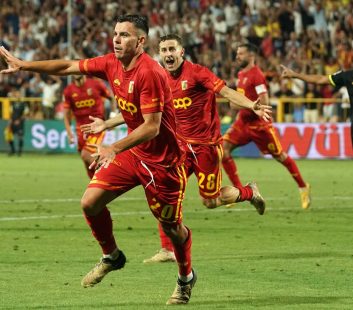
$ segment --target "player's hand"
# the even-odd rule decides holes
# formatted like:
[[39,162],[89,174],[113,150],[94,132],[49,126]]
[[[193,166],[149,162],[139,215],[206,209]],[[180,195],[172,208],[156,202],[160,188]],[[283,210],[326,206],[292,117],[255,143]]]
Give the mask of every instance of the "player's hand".
[[80,130],[84,133],[88,134],[95,133],[93,134],[99,133],[105,130],[106,128],[105,121],[99,118],[93,117],[94,116],[89,116],[89,120],[90,118],[93,122],[86,124],[80,126]]
[[68,133],[67,136],[67,137],[69,144],[74,144],[75,140],[74,141],[74,137],[72,133]]
[[280,66],[282,70],[281,74],[281,78],[290,78],[294,76],[295,74],[295,72],[287,67],[281,64]]
[[13,73],[18,71],[21,69],[23,62],[23,61],[15,57],[2,46],[0,48],[0,54],[1,58],[5,61],[8,67],[7,69],[4,69],[0,71],[0,73],[6,74],[11,73]]
[[271,121],[272,117],[272,107],[267,105],[263,105],[260,103],[260,99],[259,98],[254,102],[253,111],[254,113],[266,121]]
[[91,156],[95,159],[89,167],[89,169],[96,169],[96,170],[102,167],[107,168],[111,162],[115,159],[116,154],[112,146],[104,146],[96,144],[88,144],[89,146],[94,147],[97,149],[96,153],[93,153]]

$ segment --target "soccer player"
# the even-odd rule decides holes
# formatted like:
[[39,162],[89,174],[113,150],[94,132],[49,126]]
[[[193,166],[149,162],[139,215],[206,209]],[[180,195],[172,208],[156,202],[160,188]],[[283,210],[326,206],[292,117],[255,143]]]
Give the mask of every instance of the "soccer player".
[[[224,168],[229,178],[234,186],[241,187],[242,184],[238,175],[236,165],[231,155],[232,150],[240,146],[245,145],[252,141],[255,143],[262,153],[267,154],[271,154],[273,158],[285,166],[294,179],[298,186],[301,200],[301,205],[303,209],[308,209],[311,203],[310,190],[310,185],[304,181],[298,168],[294,160],[284,152],[271,122],[265,122],[252,111],[243,109],[239,111],[236,120],[223,136],[224,141],[223,145],[224,149],[224,154],[222,162]],[[269,105],[269,98],[264,75],[260,68],[255,64],[257,52],[257,47],[249,43],[238,45],[237,52],[236,61],[241,70],[238,74],[237,90],[242,93],[250,99],[254,100],[259,97],[262,105]]]
[[[265,202],[259,192],[256,183],[252,182],[244,187],[221,188],[221,172],[220,165],[223,153],[219,116],[217,111],[216,94],[220,94],[234,106],[247,108],[260,117],[268,118],[271,111],[256,104],[241,94],[227,87],[224,82],[216,76],[207,68],[190,62],[184,59],[184,51],[181,38],[174,33],[161,37],[159,45],[159,53],[164,67],[168,73],[169,82],[173,95],[173,103],[175,110],[177,122],[177,136],[184,143],[187,154],[186,164],[188,177],[194,172],[198,182],[200,196],[204,205],[208,208],[215,208],[225,204],[246,201],[250,201],[261,216],[265,212]],[[159,224],[159,232],[161,244],[161,249],[152,257],[143,261],[145,263],[174,261],[174,255],[171,242]],[[225,192],[231,192],[230,199],[225,199]]]
[[165,232],[172,241],[179,271],[176,288],[166,304],[188,304],[192,289],[196,281],[196,275],[191,264],[191,231],[182,223],[182,204],[187,179],[182,161],[184,154],[179,145],[176,135],[175,113],[172,104],[172,96],[164,69],[144,52],[144,45],[147,39],[148,31],[147,19],[138,15],[118,16],[113,39],[114,53],[90,59],[76,60],[23,61],[16,58],[4,48],[0,48],[0,54],[8,64],[8,69],[2,70],[1,73],[10,73],[22,70],[40,72],[58,75],[68,75],[89,74],[109,81],[123,118],[128,127],[128,136],[108,146],[96,145],[95,162],[97,170],[81,199],[81,204],[85,218],[102,250],[103,256],[101,260],[83,279],[81,284],[85,287],[93,286],[100,282],[109,272],[123,268],[127,258],[118,246],[113,233],[111,216],[106,204],[138,185],[143,185],[149,207],[154,216],[160,221]]
[[308,83],[321,84],[321,85],[326,84],[330,84],[335,87],[339,88],[345,86],[347,89],[349,95],[349,99],[351,107],[350,109],[351,129],[351,143],[353,148],[353,107],[352,109],[353,101],[353,70],[342,71],[342,70],[329,75],[325,75],[309,74],[299,73],[292,70],[281,64],[282,71],[281,78],[296,78],[304,81]]
[[[178,138],[182,141],[187,151],[186,164],[188,177],[194,172],[198,180],[199,191],[203,204],[209,208],[215,208],[225,204],[248,200],[254,205],[260,215],[264,214],[265,202],[261,196],[255,183],[251,183],[247,186],[238,189],[234,187],[227,187],[221,188],[221,175],[220,164],[223,152],[222,148],[220,126],[216,103],[216,93],[221,94],[230,101],[232,105],[251,109],[258,115],[268,119],[271,110],[251,101],[241,94],[227,87],[224,82],[214,75],[211,71],[204,67],[184,60],[184,51],[180,36],[171,34],[161,38],[159,46],[161,59],[168,73],[169,81],[173,95],[173,103],[176,114]],[[159,224],[159,229],[161,244],[161,249],[151,258],[144,260],[144,263],[175,261],[172,243]],[[94,122],[90,126],[86,125],[80,128],[87,132],[99,132],[113,126],[114,119],[103,121],[93,117]],[[120,125],[120,120],[116,118],[116,125]]]
[[69,143],[74,143],[74,136],[71,127],[71,111],[73,114],[76,121],[77,149],[80,154],[86,168],[87,174],[91,180],[94,174],[94,169],[88,169],[94,160],[94,159],[91,155],[95,152],[95,148],[89,145],[92,144],[101,144],[104,137],[104,133],[96,134],[91,133],[87,134],[83,134],[79,126],[90,122],[89,116],[104,118],[104,103],[103,98],[108,98],[112,103],[113,99],[107,87],[100,81],[80,75],[75,75],[73,78],[73,82],[64,89],[64,122]]

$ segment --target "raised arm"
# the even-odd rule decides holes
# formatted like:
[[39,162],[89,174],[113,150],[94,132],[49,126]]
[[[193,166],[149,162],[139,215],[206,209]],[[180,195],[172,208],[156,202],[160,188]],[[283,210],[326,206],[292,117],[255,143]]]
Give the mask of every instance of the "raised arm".
[[13,73],[21,70],[24,71],[29,71],[41,73],[45,73],[51,75],[63,75],[78,74],[82,74],[79,69],[79,60],[66,60],[62,59],[58,60],[31,61],[24,61],[19,59],[15,57],[8,51],[2,46],[0,48],[0,55],[8,65],[8,68],[0,71],[0,73],[7,74]]
[[267,121],[271,119],[271,112],[272,114],[271,106],[268,105],[268,99],[265,103],[265,98],[261,98],[254,102],[249,99],[241,93],[230,88],[225,85],[219,92],[224,98],[228,99],[232,108],[246,108],[251,110],[260,117]]
[[283,65],[281,65],[282,72],[281,74],[281,78],[297,78],[304,81],[309,83],[320,84],[330,84],[330,81],[328,76],[327,75],[307,74],[296,72]]

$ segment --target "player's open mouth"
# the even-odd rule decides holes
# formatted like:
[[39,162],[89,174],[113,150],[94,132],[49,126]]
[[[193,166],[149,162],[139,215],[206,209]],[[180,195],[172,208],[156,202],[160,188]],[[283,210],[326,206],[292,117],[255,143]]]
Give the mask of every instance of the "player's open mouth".
[[170,57],[167,57],[165,61],[166,65],[171,66],[173,65],[175,61],[174,58]]

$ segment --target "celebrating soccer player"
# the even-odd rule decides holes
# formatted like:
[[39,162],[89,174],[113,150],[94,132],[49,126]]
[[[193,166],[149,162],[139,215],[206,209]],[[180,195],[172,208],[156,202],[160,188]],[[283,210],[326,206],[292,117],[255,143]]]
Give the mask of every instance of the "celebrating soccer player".
[[[265,119],[269,119],[271,111],[268,107],[260,105],[248,99],[243,95],[225,86],[224,82],[214,75],[211,71],[204,67],[184,60],[184,50],[180,37],[175,34],[170,34],[161,38],[160,43],[160,55],[164,66],[168,72],[169,82],[173,95],[173,103],[175,110],[177,122],[177,136],[185,146],[187,152],[186,163],[188,177],[194,172],[198,180],[200,195],[205,206],[209,208],[214,208],[226,204],[248,200],[254,205],[258,213],[262,215],[265,209],[265,202],[259,192],[256,184],[252,182],[248,186],[237,188],[229,186],[221,188],[221,175],[220,164],[223,152],[221,141],[220,125],[217,110],[215,94],[219,93],[229,100],[232,106],[247,108],[253,110],[256,114]],[[161,244],[161,249],[151,258],[144,260],[145,263],[175,261],[172,243],[159,224]],[[118,117],[106,121],[96,118],[91,118],[95,121],[90,125],[81,126],[82,130],[89,132],[97,132],[121,123]]]
[[[310,185],[304,181],[298,168],[294,160],[288,154],[284,152],[271,122],[265,122],[254,113],[248,110],[240,110],[236,120],[223,136],[224,156],[222,162],[224,168],[229,178],[234,186],[241,186],[242,184],[239,178],[236,165],[231,155],[232,150],[236,148],[247,144],[252,141],[255,143],[262,153],[269,154],[279,162],[285,166],[294,179],[298,186],[301,200],[301,206],[305,209],[309,208],[311,200],[310,195]],[[238,79],[237,90],[241,92],[250,99],[254,100],[259,97],[260,101],[263,105],[269,105],[269,98],[266,85],[266,81],[263,72],[255,63],[257,52],[257,47],[249,43],[238,45],[236,60],[237,64],[241,70],[238,74]]]
[[104,118],[104,103],[103,98],[106,98],[112,101],[112,97],[106,86],[100,81],[80,75],[75,75],[73,78],[73,82],[64,89],[64,122],[69,142],[74,144],[74,136],[71,129],[71,111],[75,117],[76,123],[77,147],[85,166],[88,175],[91,180],[94,174],[94,170],[89,168],[94,159],[91,155],[95,152],[95,148],[89,145],[92,144],[101,144],[104,137],[104,133],[95,134],[91,133],[83,134],[80,128],[80,126],[90,122],[89,116],[95,117]]
[[[215,94],[219,94],[230,101],[231,105],[248,109],[260,117],[266,119],[270,118],[271,111],[264,106],[260,106],[247,98],[242,94],[227,87],[224,82],[216,76],[207,68],[184,59],[184,50],[181,39],[177,34],[169,34],[161,38],[159,45],[159,52],[163,65],[168,72],[169,84],[172,90],[177,123],[177,136],[185,145],[187,156],[186,164],[188,178],[193,172],[198,180],[199,191],[203,204],[209,208],[215,208],[222,205],[236,202],[249,201],[254,205],[258,213],[262,215],[265,209],[265,202],[259,192],[256,183],[252,182],[243,187],[221,187],[221,172],[220,165],[223,153],[221,132]],[[174,261],[172,244],[159,225],[161,248],[155,255],[148,259],[144,260],[145,263]]]
[[118,16],[113,39],[114,53],[79,61],[73,60],[23,61],[16,58],[2,47],[0,53],[9,66],[1,73],[9,73],[25,70],[60,75],[77,74],[89,74],[109,81],[123,118],[128,127],[128,136],[108,146],[96,145],[95,162],[98,168],[81,199],[81,204],[86,220],[103,252],[103,259],[82,279],[82,286],[87,287],[96,285],[110,272],[124,267],[126,260],[124,253],[119,249],[113,233],[111,214],[106,205],[122,194],[138,185],[143,185],[149,207],[154,216],[160,221],[164,231],[171,240],[178,265],[179,273],[176,288],[166,304],[184,304],[189,301],[192,289],[196,281],[196,275],[191,265],[191,231],[182,223],[182,204],[187,178],[182,162],[184,154],[177,141],[175,118],[171,92],[164,69],[143,51],[148,33],[148,24],[146,18],[136,15]]
[[281,65],[283,71],[281,77],[284,78],[297,78],[302,80],[308,83],[321,84],[330,84],[335,87],[339,88],[345,86],[347,89],[349,95],[349,99],[351,107],[350,109],[351,131],[351,144],[353,148],[353,107],[352,109],[353,101],[353,70],[342,71],[342,70],[329,75],[305,74],[296,72],[288,68],[283,65]]

